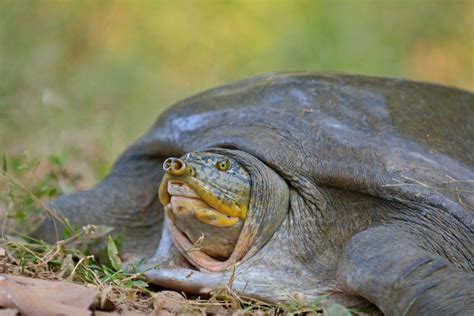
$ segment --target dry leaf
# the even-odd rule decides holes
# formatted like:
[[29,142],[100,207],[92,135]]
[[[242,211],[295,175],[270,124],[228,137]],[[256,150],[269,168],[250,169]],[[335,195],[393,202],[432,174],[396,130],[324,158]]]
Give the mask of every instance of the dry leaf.
[[171,312],[177,313],[181,312],[185,301],[184,297],[178,293],[173,291],[163,291],[156,294],[155,300],[154,302],[155,310],[159,311],[162,310],[167,310]]
[[154,303],[155,311],[156,315],[180,314],[187,312],[186,300],[183,296],[176,292],[172,291],[162,291],[158,293],[157,292]]
[[15,308],[19,310],[22,315],[91,315],[89,308],[95,300],[98,294],[96,290],[72,283],[57,281],[49,281],[5,274],[0,274],[0,307],[7,308]]

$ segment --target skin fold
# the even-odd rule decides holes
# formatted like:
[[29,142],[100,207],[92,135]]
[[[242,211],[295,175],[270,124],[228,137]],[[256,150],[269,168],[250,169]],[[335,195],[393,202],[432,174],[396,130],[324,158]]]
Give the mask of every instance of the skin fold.
[[[285,73],[262,75],[200,93],[177,103],[159,117],[154,126],[121,155],[109,176],[94,189],[59,198],[52,204],[75,224],[106,224],[125,234],[124,251],[132,255],[149,257],[150,264],[160,262],[161,269],[147,273],[149,281],[162,286],[197,294],[207,294],[232,280],[232,287],[239,293],[272,302],[290,299],[296,295],[309,303],[321,293],[330,293],[330,298],[348,306],[359,306],[371,302],[387,315],[437,315],[474,313],[474,214],[474,96],[470,92],[431,84],[392,79],[332,74]],[[194,243],[182,231],[200,231],[193,225],[179,226],[183,221],[166,216],[159,199],[169,193],[168,187],[159,188],[168,167],[174,165],[169,158],[191,156],[206,153],[236,162],[250,177],[250,191],[247,211],[224,207],[189,185],[206,204],[201,206],[240,220],[239,232],[230,238],[236,245],[220,257],[201,251],[189,251]],[[44,238],[53,236],[52,221],[46,221],[36,234]],[[212,233],[213,228],[229,228],[210,225],[211,219],[200,222],[210,237],[222,235]]]

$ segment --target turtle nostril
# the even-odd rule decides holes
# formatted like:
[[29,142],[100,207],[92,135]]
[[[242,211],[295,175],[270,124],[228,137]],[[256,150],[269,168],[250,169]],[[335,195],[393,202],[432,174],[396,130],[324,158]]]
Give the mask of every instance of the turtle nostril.
[[173,162],[175,158],[168,158],[164,161],[163,165],[163,169],[166,171],[170,171],[172,167],[173,163]]
[[163,164],[163,168],[165,171],[174,175],[179,175],[183,173],[186,167],[186,163],[182,160],[178,158],[173,158],[173,157],[165,160]]
[[175,159],[173,164],[172,167],[174,171],[180,171],[186,167],[186,166],[185,162],[180,159]]

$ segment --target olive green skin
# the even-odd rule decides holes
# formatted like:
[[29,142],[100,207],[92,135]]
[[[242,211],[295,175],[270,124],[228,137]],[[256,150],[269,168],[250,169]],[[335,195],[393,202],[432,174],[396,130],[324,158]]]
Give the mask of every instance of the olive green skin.
[[[229,216],[235,216],[244,219],[248,208],[248,203],[250,192],[250,178],[248,174],[236,161],[219,154],[202,152],[204,153],[189,153],[181,158],[182,161],[189,167],[189,171],[182,175],[171,175],[168,179],[173,179],[180,180],[189,184],[201,197],[206,202],[211,206],[225,213],[227,211]],[[228,162],[228,170],[219,170],[217,164]],[[235,209],[235,213],[231,212]]]
[[[161,181],[159,192],[160,201],[165,206],[169,204],[172,197],[167,193],[168,182],[176,181],[187,184],[198,195],[202,201],[206,202],[211,210],[210,218],[206,217],[206,220],[198,220],[196,213],[203,209],[180,210],[174,213],[171,207],[168,211],[165,207],[165,212],[169,218],[194,246],[198,244],[199,249],[214,258],[226,259],[230,256],[241,231],[243,221],[245,220],[249,202],[251,184],[249,175],[237,161],[218,154],[206,152],[200,152],[186,154],[179,159],[181,169],[177,170],[167,167],[168,171]],[[227,221],[233,223],[224,226]]]
[[[151,255],[158,246],[154,260],[162,263],[161,270],[147,273],[150,282],[188,292],[206,294],[213,288],[225,285],[232,275],[234,291],[272,302],[285,300],[294,295],[309,302],[318,294],[330,292],[330,298],[350,306],[370,302],[387,315],[429,315],[468,314],[474,312],[473,234],[474,124],[474,95],[469,92],[437,85],[394,79],[333,74],[288,73],[263,75],[207,91],[180,101],[160,116],[152,129],[122,154],[108,178],[94,189],[58,199],[54,204],[75,223],[111,224],[125,233],[125,251]],[[162,225],[161,207],[156,194],[163,173],[161,165],[165,159],[209,148],[237,160],[249,173],[252,181],[250,207],[241,235],[251,242],[237,242],[236,248],[246,250],[236,258],[237,268],[211,272],[197,263],[176,259],[180,254],[170,239],[168,225]],[[53,231],[46,221],[39,233],[44,236]]]

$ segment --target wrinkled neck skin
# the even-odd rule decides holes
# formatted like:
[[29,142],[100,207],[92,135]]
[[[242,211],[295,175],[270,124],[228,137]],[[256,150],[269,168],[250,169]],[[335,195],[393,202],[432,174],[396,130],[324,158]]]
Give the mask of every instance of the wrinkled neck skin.
[[[149,272],[147,276],[151,281],[163,286],[201,295],[209,295],[211,291],[223,286],[233,279],[232,287],[239,293],[270,302],[287,301],[297,297],[309,304],[319,295],[330,293],[331,299],[348,306],[364,306],[368,303],[355,294],[344,292],[337,279],[337,270],[345,245],[354,235],[371,227],[389,224],[397,226],[402,234],[406,229],[406,236],[416,239],[416,246],[436,253],[447,258],[454,264],[466,270],[473,270],[469,263],[469,241],[472,237],[467,230],[457,229],[458,224],[453,216],[441,212],[433,206],[406,204],[399,201],[388,201],[363,193],[318,185],[315,181],[301,177],[284,179],[253,157],[238,150],[207,149],[236,159],[249,170],[252,177],[252,183],[266,183],[261,188],[253,188],[250,212],[233,256],[223,264],[207,266],[191,258],[181,246],[176,249],[176,243],[163,243],[169,231],[164,231],[161,245],[151,263],[161,263],[161,270]],[[434,214],[435,224],[426,223],[425,215],[413,216],[417,212]],[[277,190],[267,186],[270,181],[284,182],[285,186],[279,185]],[[440,231],[444,236],[439,240],[432,237],[430,231]],[[443,233],[444,225],[452,225],[452,231]],[[181,254],[187,259],[185,264],[176,261]],[[457,238],[464,240],[465,248],[456,242]],[[270,171],[271,177],[266,176],[265,181],[260,177]],[[279,203],[271,202],[272,199],[280,199]],[[419,229],[428,225],[428,230]],[[283,207],[275,209],[275,204]],[[263,211],[255,212],[260,207]],[[412,226],[405,226],[408,221]]]
[[[349,292],[341,293],[342,286],[337,278],[338,261],[348,241],[355,235],[371,227],[382,225],[395,225],[414,246],[439,255],[458,267],[472,272],[472,262],[465,259],[472,257],[472,218],[460,202],[472,205],[473,201],[468,182],[456,182],[457,193],[448,186],[440,189],[439,185],[451,180],[474,179],[469,158],[461,141],[457,149],[451,144],[442,144],[442,137],[419,122],[410,122],[410,116],[399,117],[397,102],[419,105],[419,100],[410,100],[411,96],[405,94],[401,102],[396,82],[386,83],[369,80],[368,84],[378,86],[382,91],[353,87],[354,96],[340,95],[324,83],[316,89],[310,79],[292,87],[291,79],[274,80],[270,77],[257,78],[247,86],[243,84],[217,89],[177,104],[178,110],[162,116],[151,131],[141,140],[143,147],[152,151],[164,147],[172,149],[169,156],[179,156],[187,152],[215,148],[226,148],[245,152],[261,161],[288,184],[289,199],[288,210],[283,221],[267,243],[253,255],[246,255],[235,267],[234,289],[242,293],[273,302],[287,299],[300,292],[309,303],[316,296],[328,291],[332,293],[334,298],[348,305],[356,305],[362,302]],[[166,269],[149,273],[149,279],[161,285],[201,294],[228,283],[233,271],[208,273],[188,270],[171,265]],[[425,86],[417,86],[416,97],[428,99],[442,99]],[[155,259],[164,260],[174,245],[160,247]],[[422,130],[433,138],[423,144],[418,138],[417,130]],[[185,105],[200,104],[200,110]],[[260,223],[259,231],[269,229]],[[254,106],[264,99],[265,105]],[[405,126],[407,135],[400,133]],[[344,84],[353,84],[349,78]],[[404,127],[395,126],[400,121]],[[340,79],[328,77],[328,81]],[[441,234],[433,237],[433,231]],[[292,89],[281,88],[286,85]]]
[[[289,300],[296,296],[308,302],[320,295],[331,291],[337,292],[335,281],[337,261],[345,241],[356,232],[369,225],[366,211],[356,215],[350,208],[338,211],[338,215],[329,209],[327,201],[337,197],[341,193],[330,190],[320,192],[316,186],[309,184],[305,187],[289,188],[285,180],[253,156],[239,150],[216,148],[205,151],[221,154],[238,161],[251,175],[252,188],[251,200],[248,215],[235,249],[230,258],[225,261],[218,261],[195,249],[190,242],[183,248],[183,241],[176,242],[176,227],[166,218],[160,246],[150,264],[160,263],[160,270],[150,272],[146,275],[159,285],[202,295],[208,295],[210,291],[227,284],[233,278],[233,289],[259,299],[272,302]],[[362,302],[354,297],[334,294],[335,298],[348,305],[356,305]],[[353,228],[341,229],[340,224],[351,220]],[[356,193],[349,198],[360,204],[364,203]],[[372,206],[373,202],[366,198],[365,204]],[[187,264],[182,263],[181,254],[186,260]]]

